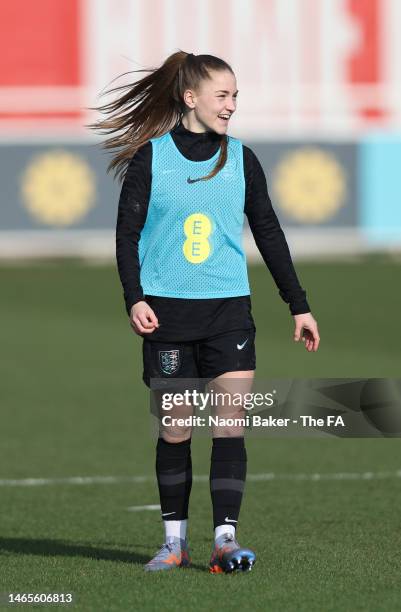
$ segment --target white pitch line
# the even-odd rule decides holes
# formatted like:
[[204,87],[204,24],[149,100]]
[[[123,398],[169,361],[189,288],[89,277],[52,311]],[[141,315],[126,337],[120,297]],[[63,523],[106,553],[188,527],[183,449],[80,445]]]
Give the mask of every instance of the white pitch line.
[[134,506],[128,507],[127,510],[130,511],[134,512],[138,511],[151,510],[151,511],[156,510],[160,510],[161,508],[161,506],[156,504],[149,504],[151,505]]
[[[137,484],[155,482],[155,476],[95,476],[55,478],[36,478],[14,479],[0,479],[0,487],[27,487],[61,485],[81,485],[104,484],[115,484],[126,483]],[[401,469],[393,471],[370,472],[350,472],[328,473],[296,473],[290,474],[270,473],[248,474],[246,480],[250,482],[269,481],[275,480],[280,481],[284,480],[291,481],[319,481],[342,480],[368,480],[401,478]],[[192,479],[196,482],[209,482],[209,475],[194,475]]]
[[103,476],[81,477],[54,478],[37,478],[15,479],[0,479],[0,486],[21,486],[25,487],[64,484],[80,485],[103,484],[114,484],[126,482],[137,483],[150,482],[153,478],[146,476],[118,477],[112,476]]

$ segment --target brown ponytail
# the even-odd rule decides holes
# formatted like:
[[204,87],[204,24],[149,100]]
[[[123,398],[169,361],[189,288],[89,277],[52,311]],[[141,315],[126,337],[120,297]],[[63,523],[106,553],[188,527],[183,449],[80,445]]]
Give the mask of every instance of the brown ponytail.
[[[85,126],[103,135],[119,133],[108,138],[102,143],[102,148],[118,150],[107,168],[107,172],[116,167],[115,177],[122,181],[129,163],[136,151],[151,138],[160,136],[171,130],[181,119],[187,107],[182,96],[187,89],[197,90],[202,79],[210,78],[209,70],[228,70],[234,74],[232,69],[223,59],[210,55],[192,55],[181,50],[169,56],[159,68],[150,68],[131,72],[149,72],[150,74],[135,82],[113,88],[104,92],[103,96],[115,92],[125,92],[113,101],[98,107],[90,107],[90,110],[98,110],[109,117]],[[197,180],[207,180],[215,176],[225,165],[227,158],[227,137],[224,133],[221,140],[220,154],[216,165],[208,175]]]

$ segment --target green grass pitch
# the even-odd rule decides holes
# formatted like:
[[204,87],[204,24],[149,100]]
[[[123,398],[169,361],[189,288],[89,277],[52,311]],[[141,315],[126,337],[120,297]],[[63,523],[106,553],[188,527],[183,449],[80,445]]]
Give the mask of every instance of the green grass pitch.
[[[207,480],[194,482],[190,506],[189,539],[193,556],[193,568],[158,574],[144,574],[142,567],[162,542],[163,532],[159,511],[131,512],[128,507],[159,503],[154,476],[154,445],[148,412],[148,392],[141,379],[141,340],[130,331],[115,265],[83,265],[76,260],[0,267],[1,296],[0,559],[0,593],[73,592],[75,599],[73,609],[86,611],[203,609],[225,609],[320,612],[400,610],[401,490],[397,471],[401,469],[400,439],[248,438],[248,474],[276,473],[276,480],[247,481],[238,532],[239,543],[254,548],[259,558],[252,573],[237,575],[211,575],[206,571],[212,544],[212,514]],[[401,310],[400,264],[381,255],[347,262],[299,263],[296,267],[321,331],[321,348],[312,355],[293,341],[293,321],[264,266],[250,267],[253,309],[257,330],[257,377],[400,377],[399,314]],[[50,483],[39,486],[9,486],[3,480],[33,478],[67,478],[76,476],[145,476],[144,481],[85,484]],[[194,474],[208,475],[211,440],[196,435],[193,444]],[[296,480],[279,475],[367,472],[387,476],[368,479]]]

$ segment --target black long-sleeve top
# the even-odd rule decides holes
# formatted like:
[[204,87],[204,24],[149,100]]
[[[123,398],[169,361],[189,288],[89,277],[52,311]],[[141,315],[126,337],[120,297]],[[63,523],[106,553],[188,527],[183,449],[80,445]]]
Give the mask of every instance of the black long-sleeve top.
[[[152,307],[161,326],[150,334],[146,334],[147,339],[157,341],[181,341],[201,339],[227,331],[254,327],[251,311],[251,296],[205,299],[184,299],[144,295],[141,287],[138,245],[142,229],[145,224],[151,191],[152,143],[147,141],[135,154],[130,161],[122,186],[118,207],[116,234],[116,253],[119,276],[123,287],[126,310],[129,316],[133,304],[143,299]],[[257,246],[278,288],[281,298],[288,304],[293,315],[310,312],[305,292],[299,284],[285,237],[271,203],[263,170],[259,161],[251,149],[243,144],[244,170],[246,188],[244,211]],[[187,130],[180,121],[171,131],[174,142],[183,155],[192,161],[203,161],[211,158],[217,151],[220,145],[221,135],[214,132],[195,133]]]

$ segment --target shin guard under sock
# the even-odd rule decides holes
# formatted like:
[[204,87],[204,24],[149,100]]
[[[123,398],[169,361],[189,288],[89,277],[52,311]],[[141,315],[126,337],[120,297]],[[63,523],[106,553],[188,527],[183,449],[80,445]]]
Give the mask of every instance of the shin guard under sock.
[[163,438],[159,438],[156,447],[156,472],[158,484],[162,516],[163,520],[183,520],[188,518],[188,506],[192,483],[191,439],[176,443],[167,442]]
[[244,442],[244,437],[226,437],[222,438],[213,438],[213,443],[211,456],[210,479],[210,487],[213,509],[213,516],[214,528],[224,524],[236,527],[238,519],[246,477],[247,457]]

